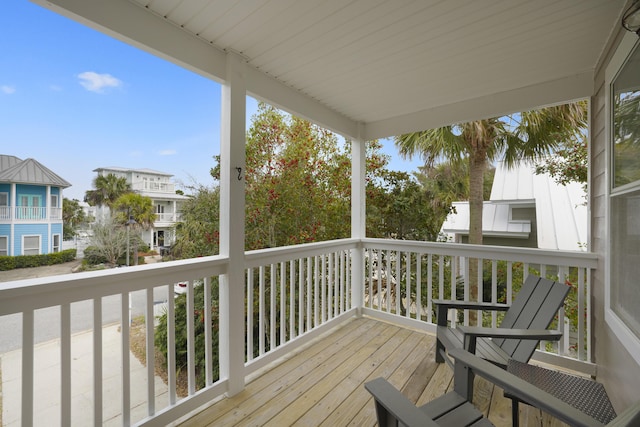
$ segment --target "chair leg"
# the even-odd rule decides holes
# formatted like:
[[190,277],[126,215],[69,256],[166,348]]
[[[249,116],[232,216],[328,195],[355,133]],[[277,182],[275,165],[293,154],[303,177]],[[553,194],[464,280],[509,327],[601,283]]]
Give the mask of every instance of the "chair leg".
[[435,359],[436,363],[444,363],[445,361],[444,357],[443,355],[445,351],[445,347],[444,346],[439,339],[438,341],[437,339],[435,355]]
[[518,427],[519,425],[519,401],[516,399],[511,398],[512,414],[512,426],[514,427]]

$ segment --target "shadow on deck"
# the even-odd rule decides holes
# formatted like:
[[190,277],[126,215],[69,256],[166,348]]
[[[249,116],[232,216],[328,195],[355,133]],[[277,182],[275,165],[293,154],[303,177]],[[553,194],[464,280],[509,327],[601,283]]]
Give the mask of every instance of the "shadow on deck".
[[[411,400],[421,405],[443,394],[452,387],[452,372],[446,364],[436,364],[434,360],[435,336],[369,318],[348,320],[344,325],[285,358],[249,381],[244,391],[231,398],[224,398],[184,422],[182,426],[373,426],[376,422],[373,400],[363,386],[365,382],[380,376],[385,377]],[[511,402],[503,397],[503,390],[477,377],[475,388],[474,404],[497,426],[511,426]],[[521,405],[520,426],[559,426],[563,424],[549,416],[525,405]]]

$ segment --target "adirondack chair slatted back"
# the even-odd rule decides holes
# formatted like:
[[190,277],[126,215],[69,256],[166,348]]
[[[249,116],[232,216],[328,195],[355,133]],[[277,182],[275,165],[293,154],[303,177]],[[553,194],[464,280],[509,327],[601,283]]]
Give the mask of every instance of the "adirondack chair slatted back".
[[[570,287],[565,284],[538,277],[533,275],[529,275],[517,295],[510,309],[506,312],[505,316],[499,327],[515,329],[546,329],[551,323],[569,291]],[[538,342],[534,340],[506,339],[494,339],[494,343],[501,347],[512,359],[526,363],[536,349]]]

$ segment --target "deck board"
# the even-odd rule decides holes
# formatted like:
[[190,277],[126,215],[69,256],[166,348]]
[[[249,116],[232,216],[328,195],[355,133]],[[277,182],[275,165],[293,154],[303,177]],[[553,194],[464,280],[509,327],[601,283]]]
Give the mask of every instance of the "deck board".
[[[289,355],[274,367],[250,381],[244,391],[233,397],[222,399],[183,423],[183,427],[223,426],[375,426],[376,422],[373,400],[363,386],[365,382],[381,376],[387,379],[411,400],[423,404],[443,394],[452,388],[453,373],[447,364],[435,364],[435,336],[368,318],[351,319],[330,334]],[[479,408],[497,425],[511,425],[511,402],[503,397],[502,390],[477,377],[474,398]],[[521,404],[521,411],[525,424],[532,425],[549,421],[537,410]]]

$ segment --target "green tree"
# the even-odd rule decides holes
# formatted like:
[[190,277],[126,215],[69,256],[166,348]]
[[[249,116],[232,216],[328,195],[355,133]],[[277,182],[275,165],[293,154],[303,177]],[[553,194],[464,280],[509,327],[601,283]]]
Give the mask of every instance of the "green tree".
[[469,243],[482,244],[482,216],[484,176],[489,163],[502,158],[509,168],[524,160],[537,160],[550,154],[567,141],[581,139],[587,123],[587,105],[584,101],[525,112],[503,117],[464,123],[397,136],[395,140],[401,154],[406,157],[420,155],[428,167],[444,160],[456,165],[468,162],[469,178],[470,231]]
[[[247,135],[246,158],[246,249],[253,249],[280,246],[348,237],[350,233],[350,181],[351,173],[350,142],[341,143],[334,134],[299,118],[289,116],[266,104],[260,104]],[[367,179],[372,180],[386,162],[378,152],[380,144],[375,141],[367,144]],[[215,167],[212,175],[217,175]]]
[[75,235],[78,226],[86,222],[86,216],[78,200],[76,199],[70,200],[72,199],[63,198],[63,238],[66,240],[72,239]]
[[131,188],[124,177],[119,177],[111,173],[106,175],[98,175],[93,181],[93,185],[94,189],[86,191],[85,196],[85,201],[92,206],[97,206],[104,205],[111,208],[118,198],[124,194],[131,192]]
[[146,230],[152,227],[157,215],[154,211],[154,206],[151,198],[135,193],[125,193],[118,198],[112,205],[112,216],[114,223],[127,227],[130,237],[133,232],[133,245],[129,246],[133,248],[133,256],[134,265],[138,265],[137,249],[141,241],[138,231],[142,229]]
[[181,209],[183,219],[175,225],[176,241],[172,248],[172,256],[179,259],[219,254],[219,187],[210,188],[202,186],[193,189],[193,196],[183,202]]
[[[428,166],[444,161],[457,165],[467,162],[469,170],[469,207],[470,211],[469,242],[473,244],[482,244],[483,181],[488,164],[503,157],[506,166],[511,167],[523,160],[536,160],[551,153],[566,141],[580,138],[587,123],[587,105],[585,101],[526,112],[498,118],[492,118],[401,135],[395,138],[395,142],[402,156],[409,157],[420,155]],[[474,278],[478,275],[471,271],[471,298],[477,299],[477,285]]]
[[102,222],[94,224],[93,229],[93,233],[90,239],[90,244],[94,247],[93,252],[105,258],[111,266],[115,266],[119,258],[126,253],[127,243],[127,234],[125,228],[114,223],[110,218]]

